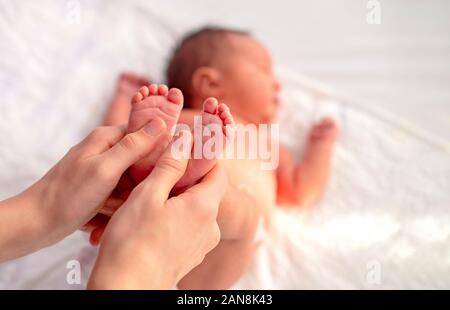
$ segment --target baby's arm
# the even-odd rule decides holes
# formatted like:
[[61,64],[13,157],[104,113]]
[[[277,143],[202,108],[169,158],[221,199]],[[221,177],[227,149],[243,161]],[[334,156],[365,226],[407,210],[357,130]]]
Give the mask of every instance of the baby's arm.
[[309,142],[302,161],[298,164],[296,164],[287,150],[280,148],[280,164],[277,173],[277,185],[278,183],[277,193],[278,203],[294,204],[302,206],[308,206],[313,203],[319,198],[325,187],[328,179],[331,166],[332,152],[334,144],[338,134],[338,127],[332,119],[326,118],[312,128],[309,138]]

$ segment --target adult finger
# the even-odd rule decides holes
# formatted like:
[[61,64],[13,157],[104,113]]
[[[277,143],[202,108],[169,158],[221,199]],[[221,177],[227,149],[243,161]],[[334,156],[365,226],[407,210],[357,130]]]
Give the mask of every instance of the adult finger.
[[178,133],[179,139],[175,138],[169,145],[161,156],[150,174],[139,186],[141,188],[147,188],[146,192],[150,192],[156,205],[162,205],[168,198],[170,192],[179,179],[184,175],[191,152],[193,139],[190,131],[183,130]]
[[124,137],[126,128],[125,126],[102,126],[95,129],[78,145],[80,149],[86,150],[93,155],[101,154],[110,148],[117,143]]
[[111,148],[96,158],[98,164],[103,167],[102,171],[106,171],[112,175],[120,177],[125,171],[129,167],[151,152],[156,147],[158,143],[163,143],[169,139],[169,135],[164,120],[157,118],[150,122],[144,127],[138,131],[128,134],[119,141]]
[[123,199],[120,197],[118,197],[110,196],[105,202],[101,209],[100,209],[99,213],[107,216],[111,216],[122,206],[125,201],[125,199]]
[[224,169],[220,164],[216,164],[214,168],[206,175],[202,178],[201,182],[195,185],[188,189],[183,193],[178,196],[186,201],[189,205],[200,206],[209,205],[206,207],[212,207],[217,208],[215,215],[217,215],[219,205],[221,201],[226,190],[228,180],[227,179],[227,175]]

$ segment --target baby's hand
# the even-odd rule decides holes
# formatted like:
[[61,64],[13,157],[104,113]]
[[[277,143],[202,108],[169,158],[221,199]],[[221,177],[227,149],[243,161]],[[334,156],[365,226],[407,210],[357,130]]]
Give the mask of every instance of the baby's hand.
[[337,138],[339,134],[339,128],[336,123],[333,119],[329,117],[325,117],[319,122],[315,124],[312,128],[309,135],[309,139],[310,143],[334,143]]

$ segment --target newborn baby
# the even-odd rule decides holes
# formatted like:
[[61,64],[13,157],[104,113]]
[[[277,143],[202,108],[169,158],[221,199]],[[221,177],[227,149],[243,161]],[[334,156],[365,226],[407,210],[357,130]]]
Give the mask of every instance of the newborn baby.
[[[129,101],[138,87],[149,82],[133,74],[121,75],[117,94],[104,122],[108,125],[128,124],[129,131],[135,131],[153,117],[165,117],[168,127],[178,122],[194,127],[194,115],[201,115],[203,126],[213,123],[222,126],[237,124],[266,124],[272,122],[277,113],[280,85],[273,73],[271,59],[267,50],[247,33],[219,28],[204,28],[185,37],[174,51],[167,70],[168,85],[174,89],[169,90],[164,86],[153,85],[141,88],[132,98],[133,104]],[[221,243],[205,257],[204,261],[178,284],[181,289],[228,289],[241,275],[250,262],[256,246],[255,237],[258,227],[270,228],[270,212],[277,203],[306,207],[318,199],[324,188],[329,174],[333,147],[338,134],[338,129],[333,119],[325,118],[311,128],[308,144],[302,159],[298,163],[281,147],[278,168],[274,171],[261,169],[261,158],[221,159],[218,163],[224,166],[228,174],[229,184],[219,210],[218,221],[221,232]],[[217,160],[191,159],[185,175],[177,186],[184,188],[194,183],[210,170]],[[154,158],[146,158],[130,169],[130,176],[138,182],[150,172]],[[230,143],[224,131],[225,146]],[[184,108],[178,118],[184,100]]]

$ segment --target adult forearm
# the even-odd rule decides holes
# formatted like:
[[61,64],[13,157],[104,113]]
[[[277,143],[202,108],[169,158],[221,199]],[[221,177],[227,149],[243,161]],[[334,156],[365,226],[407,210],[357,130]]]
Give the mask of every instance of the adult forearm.
[[40,209],[40,199],[35,188],[31,187],[24,192],[7,200],[0,202],[0,262],[19,257],[28,254],[45,246],[49,245],[49,240],[47,232],[47,225]]

